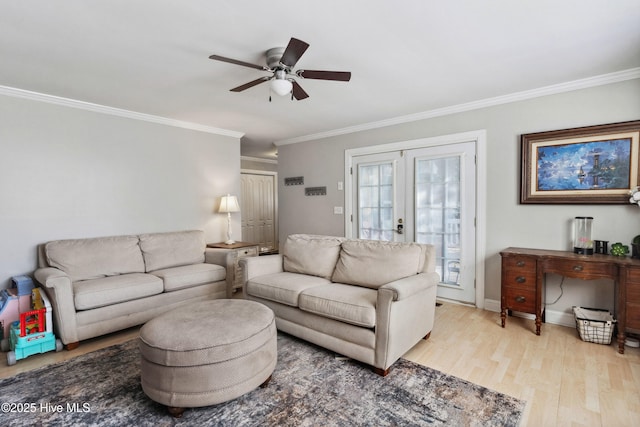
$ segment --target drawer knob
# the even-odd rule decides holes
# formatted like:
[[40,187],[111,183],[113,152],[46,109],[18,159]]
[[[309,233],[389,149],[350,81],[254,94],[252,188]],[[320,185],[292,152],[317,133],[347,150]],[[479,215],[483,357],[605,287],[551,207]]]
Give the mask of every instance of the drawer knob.
[[520,267],[524,267],[525,266],[525,262],[523,261],[517,261],[516,266]]
[[519,303],[524,303],[526,301],[526,297],[522,296],[517,296],[516,298],[515,296],[515,301]]
[[524,283],[526,282],[526,278],[523,276],[517,276],[519,277],[515,277],[517,278],[515,279],[517,283]]
[[575,265],[573,268],[574,271],[579,272],[583,270],[583,266],[581,265]]

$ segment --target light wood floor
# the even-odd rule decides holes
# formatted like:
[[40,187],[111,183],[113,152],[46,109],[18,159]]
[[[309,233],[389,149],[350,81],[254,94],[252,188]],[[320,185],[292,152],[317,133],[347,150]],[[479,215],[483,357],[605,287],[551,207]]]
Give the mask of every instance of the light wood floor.
[[522,426],[540,427],[567,426],[640,426],[640,349],[627,347],[624,355],[617,354],[617,343],[608,346],[580,341],[576,329],[543,323],[540,337],[535,335],[533,320],[509,316],[505,328],[500,328],[500,314],[453,304],[445,304],[436,309],[436,323],[429,340],[421,342],[404,356],[408,359],[526,401],[527,405]]
[[[533,321],[515,317],[508,318],[506,328],[500,328],[500,314],[459,305],[446,303],[436,309],[436,324],[429,339],[418,344],[404,356],[409,359],[494,390],[528,401],[522,425],[534,427],[573,426],[640,426],[640,348],[627,348],[624,355],[618,354],[613,343],[609,346],[582,342],[574,329],[543,323],[541,336],[535,336]],[[11,367],[6,366],[6,359],[0,362],[0,379],[63,360],[138,337],[138,327],[129,330],[104,337],[82,342],[79,348],[72,351],[52,352],[23,359]]]

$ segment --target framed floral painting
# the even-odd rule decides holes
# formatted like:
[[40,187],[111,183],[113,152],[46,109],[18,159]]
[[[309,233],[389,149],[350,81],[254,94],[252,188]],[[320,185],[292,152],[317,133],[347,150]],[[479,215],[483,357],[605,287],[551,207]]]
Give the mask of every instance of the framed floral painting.
[[628,122],[526,134],[521,135],[521,175],[520,204],[629,204],[629,190],[640,185],[640,120]]

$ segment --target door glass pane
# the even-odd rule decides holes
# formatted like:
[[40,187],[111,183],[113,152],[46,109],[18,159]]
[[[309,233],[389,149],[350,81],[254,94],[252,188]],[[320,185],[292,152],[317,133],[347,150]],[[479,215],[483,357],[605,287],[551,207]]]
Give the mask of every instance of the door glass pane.
[[460,285],[460,209],[461,205],[460,194],[460,155],[451,157],[416,160],[415,184],[416,192],[416,222],[415,226],[417,242],[431,244],[436,247],[436,270],[441,278],[441,282],[452,285]]
[[358,238],[376,240],[393,240],[393,163],[381,163],[377,164],[359,165],[358,170],[358,226]]

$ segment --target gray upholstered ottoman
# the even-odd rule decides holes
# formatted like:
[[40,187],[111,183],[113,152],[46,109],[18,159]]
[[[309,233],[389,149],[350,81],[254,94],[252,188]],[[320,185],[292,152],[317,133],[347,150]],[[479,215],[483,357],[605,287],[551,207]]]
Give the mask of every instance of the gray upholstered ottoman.
[[271,309],[259,303],[247,300],[224,299],[205,301],[175,309],[149,321],[140,329],[141,383],[144,393],[153,400],[167,406],[171,414],[180,417],[185,408],[207,406],[232,400],[268,382],[275,367],[277,358],[277,343],[275,317]]

